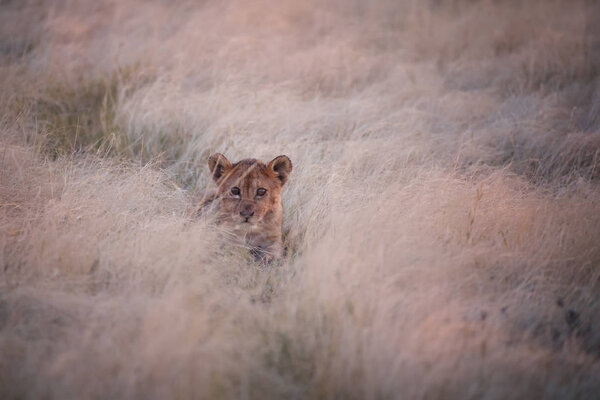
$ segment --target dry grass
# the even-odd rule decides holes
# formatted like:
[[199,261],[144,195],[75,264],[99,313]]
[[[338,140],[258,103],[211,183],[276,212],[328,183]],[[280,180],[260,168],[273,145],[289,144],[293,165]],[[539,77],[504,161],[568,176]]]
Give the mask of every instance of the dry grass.
[[[599,6],[586,1],[397,1],[270,2],[50,1],[0,1],[0,397],[4,399],[71,398],[267,398],[446,399],[594,398],[600,391],[600,78],[600,33],[595,18]],[[210,184],[205,160],[215,150],[233,159],[289,155],[295,167],[284,197],[284,241],[290,251],[281,265],[255,265],[245,249],[233,247],[209,217],[193,218],[195,192]]]

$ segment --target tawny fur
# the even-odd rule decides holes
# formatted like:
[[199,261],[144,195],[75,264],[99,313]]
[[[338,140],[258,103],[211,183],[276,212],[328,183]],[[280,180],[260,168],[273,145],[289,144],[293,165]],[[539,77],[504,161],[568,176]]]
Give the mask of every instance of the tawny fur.
[[269,262],[279,258],[283,255],[282,235],[282,217],[283,209],[281,199],[282,189],[287,182],[292,169],[292,164],[289,158],[283,155],[277,157],[267,164],[257,159],[245,159],[233,164],[223,154],[217,153],[209,157],[208,163],[213,179],[217,185],[217,189],[210,189],[204,192],[199,205],[199,209],[206,209],[209,205],[213,206],[216,213],[218,223],[242,243],[251,247],[251,251],[257,259]]

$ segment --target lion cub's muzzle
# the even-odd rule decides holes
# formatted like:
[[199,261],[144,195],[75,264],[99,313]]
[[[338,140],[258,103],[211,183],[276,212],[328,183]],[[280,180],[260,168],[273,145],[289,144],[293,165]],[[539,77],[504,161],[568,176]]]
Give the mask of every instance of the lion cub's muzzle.
[[245,204],[240,207],[240,209],[239,213],[244,223],[249,223],[251,218],[255,213],[253,204]]

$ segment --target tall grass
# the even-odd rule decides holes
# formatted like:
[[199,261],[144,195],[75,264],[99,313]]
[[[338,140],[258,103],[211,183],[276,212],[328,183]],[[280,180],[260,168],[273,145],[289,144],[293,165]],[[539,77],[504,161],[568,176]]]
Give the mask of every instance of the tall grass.
[[[167,2],[62,0],[53,2],[11,1],[0,3],[0,398],[45,398],[429,398],[563,398],[592,399],[600,392],[600,245],[600,62],[596,4],[583,1],[352,1],[312,2],[286,1]],[[195,216],[197,192],[211,185],[206,160],[216,150],[235,160],[248,157],[267,159],[286,153],[295,167],[284,193],[284,243],[289,252],[280,265],[257,265],[245,249],[234,246],[209,216]]]

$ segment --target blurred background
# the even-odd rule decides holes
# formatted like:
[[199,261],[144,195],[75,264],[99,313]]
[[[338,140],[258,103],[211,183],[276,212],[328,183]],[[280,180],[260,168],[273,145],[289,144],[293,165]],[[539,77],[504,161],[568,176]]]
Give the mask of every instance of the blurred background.
[[[4,0],[0,2],[0,397],[8,399],[67,398],[267,398],[446,399],[596,398],[600,391],[600,186],[600,4],[594,1],[397,0],[269,1]],[[257,265],[244,249],[228,244],[227,235],[209,217],[194,216],[198,192],[212,186],[206,160],[216,151],[233,160],[289,155],[295,168],[284,191],[284,242],[289,252],[280,266]]]

